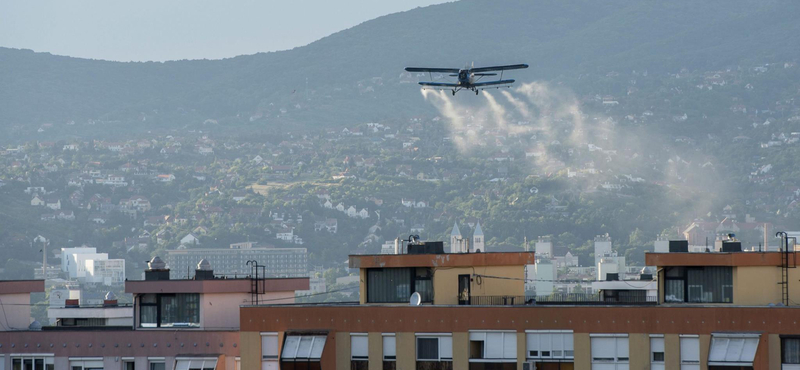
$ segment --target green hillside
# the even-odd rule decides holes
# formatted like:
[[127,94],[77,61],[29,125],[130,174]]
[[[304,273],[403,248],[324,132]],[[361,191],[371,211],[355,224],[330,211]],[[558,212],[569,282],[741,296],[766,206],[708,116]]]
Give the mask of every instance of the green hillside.
[[[244,56],[223,60],[176,61],[163,63],[122,63],[72,58],[22,50],[0,49],[0,126],[91,120],[131,122],[147,116],[151,124],[190,124],[212,119],[222,123],[250,122],[252,116],[267,123],[306,124],[319,127],[368,120],[406,117],[432,111],[430,106],[422,103],[413,85],[397,83],[405,65],[430,65],[457,66],[473,62],[477,64],[528,62],[532,68],[514,75],[519,81],[544,80],[612,71],[648,70],[652,73],[711,69],[751,63],[793,60],[800,58],[800,24],[796,20],[800,3],[787,0],[638,1],[550,0],[505,0],[495,1],[465,0],[384,16],[292,50]],[[580,92],[583,82],[575,80],[570,87]]]

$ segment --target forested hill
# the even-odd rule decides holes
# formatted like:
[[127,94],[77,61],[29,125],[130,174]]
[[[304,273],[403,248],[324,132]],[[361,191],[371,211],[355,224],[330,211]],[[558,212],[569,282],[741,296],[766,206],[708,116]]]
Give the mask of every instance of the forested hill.
[[[430,105],[422,104],[413,84],[399,84],[404,65],[460,66],[465,64],[528,63],[532,68],[514,75],[519,81],[544,80],[612,71],[646,70],[652,73],[699,70],[800,59],[800,21],[800,2],[789,0],[672,0],[668,1],[580,0],[464,0],[380,17],[292,50],[243,56],[222,60],[175,61],[163,63],[123,63],[73,58],[0,47],[0,127],[58,122],[95,120],[129,122],[150,116],[152,123],[182,125],[212,120],[225,123],[250,122],[310,124],[317,127],[372,119],[401,118],[431,111]],[[580,91],[582,82],[575,80],[573,88]]]

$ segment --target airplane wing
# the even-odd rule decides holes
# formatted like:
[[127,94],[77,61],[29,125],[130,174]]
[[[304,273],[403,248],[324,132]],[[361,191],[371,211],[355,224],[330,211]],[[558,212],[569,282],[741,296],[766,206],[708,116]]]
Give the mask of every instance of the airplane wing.
[[509,80],[500,80],[494,81],[480,82],[472,84],[473,87],[479,88],[489,86],[511,84],[515,82],[515,80],[511,79],[507,79]]
[[423,86],[440,87],[458,87],[462,85],[460,85],[456,83],[447,83],[427,82],[419,82],[419,84]]
[[442,73],[458,73],[460,69],[456,68],[435,68],[413,67],[408,67],[404,69],[409,72],[419,72]]
[[507,65],[499,66],[483,67],[475,68],[471,69],[471,72],[475,73],[491,71],[501,71],[519,69],[523,69],[528,68],[528,64],[517,64],[513,65]]

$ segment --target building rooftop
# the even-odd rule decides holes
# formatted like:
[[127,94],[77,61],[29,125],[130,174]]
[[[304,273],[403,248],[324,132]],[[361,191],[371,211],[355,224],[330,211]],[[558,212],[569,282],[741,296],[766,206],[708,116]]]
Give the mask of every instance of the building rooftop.
[[[649,266],[728,266],[732,267],[745,266],[782,266],[782,252],[673,252],[669,253],[645,253],[645,264]],[[797,259],[797,252],[789,252],[789,263],[794,266]]]
[[[126,293],[140,294],[149,293],[247,293],[251,292],[251,288],[252,280],[248,278],[242,279],[222,279],[200,280],[156,280],[126,281],[125,288]],[[262,292],[270,292],[300,290],[309,290],[309,278],[304,277],[302,278],[275,278],[259,279],[259,284],[263,284]]]
[[24,294],[40,292],[45,292],[45,287],[44,280],[4,280],[0,282],[0,294]]
[[416,267],[466,267],[489,266],[521,266],[535,263],[534,252],[492,252],[488,253],[460,253],[424,254],[378,255],[349,255],[349,268],[393,268]]

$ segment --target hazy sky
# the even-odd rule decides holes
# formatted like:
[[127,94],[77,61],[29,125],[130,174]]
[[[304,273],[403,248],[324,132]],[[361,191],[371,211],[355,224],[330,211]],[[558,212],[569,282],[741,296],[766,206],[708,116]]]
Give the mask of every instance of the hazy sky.
[[443,2],[444,0],[232,0],[142,0],[128,1],[106,0],[0,0],[0,46],[29,49],[61,55],[123,61],[191,59],[215,59],[267,51],[282,50],[304,45],[330,34],[382,15]]

